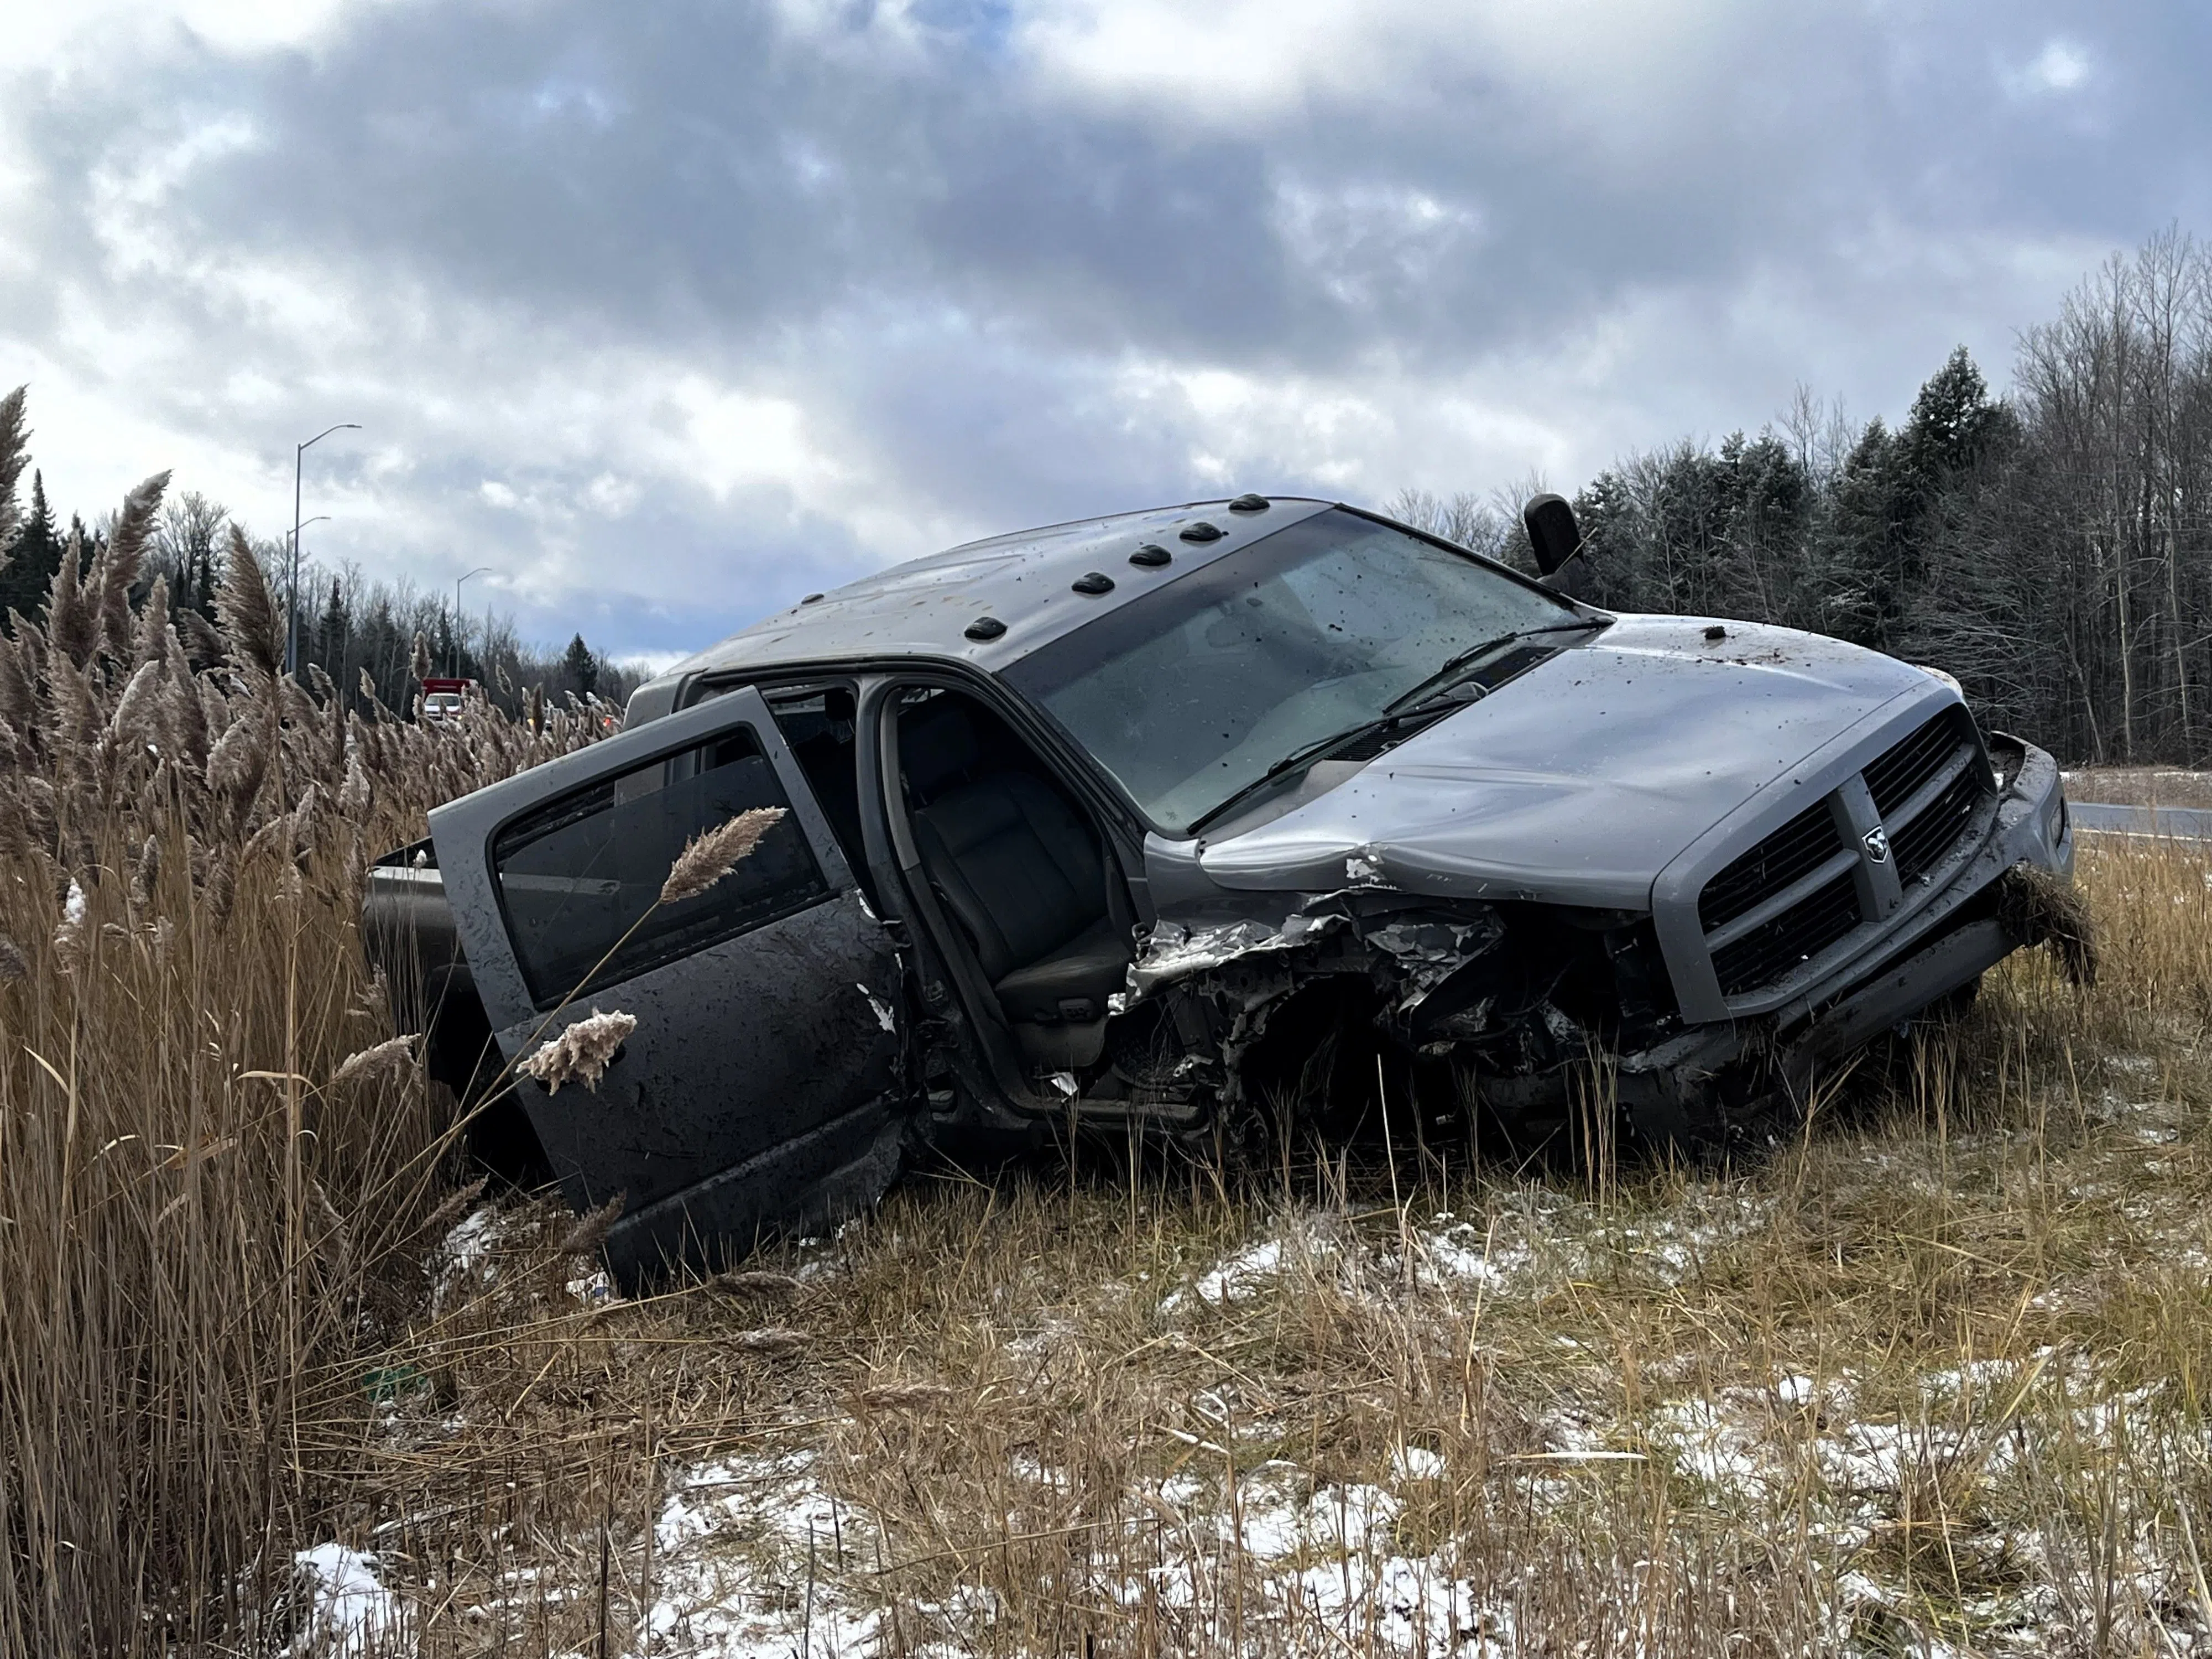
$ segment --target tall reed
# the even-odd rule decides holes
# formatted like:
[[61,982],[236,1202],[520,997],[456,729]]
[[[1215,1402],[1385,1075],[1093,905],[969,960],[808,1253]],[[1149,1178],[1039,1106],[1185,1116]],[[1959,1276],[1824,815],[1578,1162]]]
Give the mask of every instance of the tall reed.
[[[277,1596],[292,1549],[318,1528],[335,1473],[369,1416],[359,1358],[388,1338],[419,1285],[420,1237],[434,1203],[448,1102],[433,1099],[410,1052],[344,1064],[395,1034],[384,988],[370,981],[356,936],[362,876],[376,852],[419,833],[428,806],[591,739],[600,711],[574,706],[516,724],[474,702],[453,725],[347,715],[324,678],[304,686],[282,675],[282,616],[242,538],[234,538],[215,629],[187,613],[173,626],[163,584],[143,573],[165,476],[132,490],[97,550],[71,545],[38,624],[15,616],[0,646],[0,1652],[125,1652],[219,1639]],[[24,441],[21,392],[0,401],[0,550],[10,532]]]

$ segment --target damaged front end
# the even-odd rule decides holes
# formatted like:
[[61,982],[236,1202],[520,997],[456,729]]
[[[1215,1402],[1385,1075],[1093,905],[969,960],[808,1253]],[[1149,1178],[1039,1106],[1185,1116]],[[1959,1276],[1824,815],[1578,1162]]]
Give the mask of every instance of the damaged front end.
[[1164,924],[1146,939],[1110,1012],[1107,1054],[1115,1077],[1151,1114],[1196,1117],[1211,1107],[1229,1121],[1329,1095],[1354,1054],[1371,1048],[1511,1115],[1525,1133],[1565,1112],[1594,1063],[1662,1043],[1680,1029],[1650,918],[1632,913],[1526,903],[1430,899],[1369,887],[1310,896],[1278,924],[1248,917],[1206,925]]
[[[1152,929],[1110,1006],[1103,1061],[1092,1075],[1068,1080],[1087,1105],[1121,1106],[1152,1119],[1231,1131],[1302,1102],[1373,1098],[1376,1060],[1448,1109],[1479,1109],[1490,1133],[1530,1151],[1590,1122],[1595,1103],[1634,1141],[1710,1152],[1757,1141],[1872,1041],[1965,1005],[1983,973],[2019,948],[2044,945],[2068,977],[2084,983],[2095,971],[2087,922],[2069,883],[2072,849],[2055,764],[2032,746],[1995,735],[1918,790],[1894,849],[1884,836],[1849,837],[1845,788],[1781,821],[1771,811],[1708,858],[1703,875],[1687,887],[1656,880],[1652,909],[1405,892],[1374,879],[1397,862],[1389,845],[1370,842],[1339,863],[1358,884],[1314,894],[1225,892]],[[1747,990],[1714,975],[1750,927],[1806,928],[1824,890],[1843,896],[1841,921],[1766,950],[1765,980]],[[1713,924],[1709,890],[1741,894],[1747,869],[1775,889],[1744,923]],[[1806,846],[1807,828],[1833,806],[1836,854]],[[1946,788],[1960,801],[1942,841],[1911,825],[1934,823]],[[1670,936],[1663,906],[1670,893],[1685,909]]]
[[1839,1072],[1859,1048],[1917,1018],[1960,1006],[1984,970],[2015,950],[2040,943],[2077,983],[2094,973],[2086,921],[2065,882],[2024,862],[2003,870],[1946,929],[1897,953],[1817,1005],[1718,1024],[1687,1024],[1680,1017],[1649,915],[1520,902],[1436,902],[1364,889],[1313,896],[1277,926],[1249,918],[1194,927],[1170,923],[1144,942],[1125,994],[1113,1000],[1102,1065],[1080,1086],[1086,1107],[1122,1104],[1153,1121],[1237,1133],[1261,1120],[1371,1096],[1375,1056],[1448,1114],[1480,1109],[1491,1135],[1531,1152],[1575,1131],[1598,1103],[1636,1142],[1708,1153],[1742,1144],[1802,1103],[1822,1074]]

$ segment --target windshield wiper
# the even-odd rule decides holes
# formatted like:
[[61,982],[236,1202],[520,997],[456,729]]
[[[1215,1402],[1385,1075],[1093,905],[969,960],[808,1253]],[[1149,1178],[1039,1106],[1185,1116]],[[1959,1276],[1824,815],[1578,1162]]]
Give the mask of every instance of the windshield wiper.
[[1431,697],[1449,688],[1478,662],[1501,649],[1533,636],[1572,631],[1585,631],[1606,626],[1602,620],[1587,619],[1576,622],[1519,629],[1498,635],[1452,655],[1437,670],[1386,706],[1386,715],[1409,712]]
[[1384,708],[1379,714],[1298,747],[1270,765],[1267,770],[1190,823],[1194,834],[1218,819],[1275,781],[1366,737],[1409,721],[1446,712],[1445,706],[1432,701],[1451,681],[1491,653],[1529,636],[1605,627],[1605,621],[1591,619],[1512,631],[1481,642],[1455,654],[1431,675]]
[[1443,710],[1394,708],[1301,746],[1273,763],[1261,774],[1191,823],[1192,831],[1200,830],[1283,776],[1308,767],[1337,750],[1351,746],[1364,737]]

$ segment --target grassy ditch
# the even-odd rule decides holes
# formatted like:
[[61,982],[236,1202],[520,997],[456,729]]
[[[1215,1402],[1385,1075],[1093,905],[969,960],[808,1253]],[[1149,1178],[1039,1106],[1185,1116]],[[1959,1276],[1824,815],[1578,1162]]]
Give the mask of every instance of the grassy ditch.
[[1242,1182],[1197,1165],[1136,1180],[1058,1170],[916,1180],[835,1237],[793,1244],[732,1275],[638,1302],[611,1301],[562,1214],[528,1203],[476,1209],[431,1263],[435,1285],[379,1365],[392,1386],[355,1442],[336,1536],[374,1559],[383,1627],[422,1653],[1421,1652],[2182,1652],[2207,1639],[2208,1449],[2202,1393],[2212,1354],[2211,1087],[2201,1042],[2212,1006],[2212,872],[2194,851],[2126,842],[2085,854],[2082,878],[2108,952],[2098,988],[2075,992],[2038,956],[2014,959],[1961,1027],[1885,1073],[1839,1083],[1802,1133],[1755,1170],[1583,1179],[1401,1155],[1397,1173],[1325,1159]]

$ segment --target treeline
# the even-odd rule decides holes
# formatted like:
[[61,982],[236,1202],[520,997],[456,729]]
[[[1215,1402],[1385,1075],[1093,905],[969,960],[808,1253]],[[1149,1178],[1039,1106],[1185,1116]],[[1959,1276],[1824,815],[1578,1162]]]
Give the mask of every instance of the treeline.
[[[1717,614],[1782,623],[1861,642],[1955,674],[1987,723],[2021,732],[2074,762],[2201,763],[2212,757],[2212,253],[2175,230],[2107,262],[2065,299],[2057,317],[2021,335],[2008,397],[1996,398],[1962,347],[1921,388],[1901,425],[1850,423],[1809,396],[1753,437],[1737,431],[1716,447],[1689,441],[1622,459],[1575,496],[1587,544],[1584,595],[1607,608]],[[1504,503],[1408,494],[1398,508],[1474,544],[1515,556],[1519,532]]]
[[[378,703],[399,711],[411,708],[421,673],[462,676],[479,682],[493,702],[512,714],[520,714],[533,688],[556,702],[598,699],[619,709],[641,677],[591,648],[579,632],[563,649],[541,649],[519,639],[512,618],[482,613],[457,617],[447,599],[422,592],[407,581],[369,580],[350,562],[334,568],[307,560],[301,566],[298,652],[301,675],[322,670],[349,707],[369,717]],[[215,656],[215,604],[234,545],[231,515],[220,503],[189,490],[164,501],[131,600],[142,606],[158,577],[167,588],[170,614],[182,637]],[[91,572],[112,532],[109,518],[88,525],[74,514],[64,528],[33,470],[27,505],[12,536],[0,544],[0,629],[13,637],[17,617],[43,623],[54,581],[74,548],[77,579]],[[271,592],[283,594],[289,567],[284,542],[242,538]],[[0,478],[0,495],[14,500],[18,477]]]

